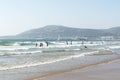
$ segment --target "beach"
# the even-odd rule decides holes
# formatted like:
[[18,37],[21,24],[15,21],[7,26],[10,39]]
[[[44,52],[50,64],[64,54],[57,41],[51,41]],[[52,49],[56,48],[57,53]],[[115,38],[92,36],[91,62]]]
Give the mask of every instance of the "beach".
[[0,0],[0,40],[0,80],[120,80],[120,15],[119,17],[120,11],[120,0]]
[[[104,80],[108,79],[111,80],[115,79],[115,80],[119,80],[120,64],[120,55],[112,54],[110,58],[105,58],[97,56],[91,56],[79,57],[75,57],[65,60],[52,63],[42,65],[27,67],[12,69],[0,71],[0,80],[81,80],[79,79],[86,80],[97,80],[101,79]],[[109,74],[111,78],[109,79]],[[81,60],[82,58],[82,62],[80,62]],[[117,77],[119,79],[116,79]],[[98,61],[96,60],[99,59]],[[90,59],[91,58],[93,59]]]
[[[86,80],[97,80],[101,79],[104,80],[108,79],[110,80],[114,79],[117,80],[116,77],[119,80],[119,70],[120,64],[119,66],[120,53],[119,55],[120,50],[120,46],[119,46],[117,41],[112,44],[109,43],[111,42],[106,42],[106,44],[101,44],[101,41],[94,41],[93,45],[88,42],[84,45],[88,47],[86,48],[78,41],[74,41],[72,45],[66,45],[66,42],[57,42],[53,41],[49,43],[52,43],[48,46],[39,47],[38,45],[36,48],[35,43],[37,42],[31,41],[32,42],[24,41],[19,41],[21,42],[15,41],[11,41],[13,42],[5,42],[5,45],[4,44],[0,46],[0,80],[81,80],[79,79]],[[7,44],[8,45],[9,44],[10,46],[4,46]],[[108,75],[109,76],[112,77],[109,79]],[[38,42],[36,43],[42,43],[40,42],[42,41]]]
[[[114,76],[115,74],[118,74],[116,76],[119,77],[119,70],[120,70],[119,68],[120,68],[120,64],[119,64],[120,62],[119,62],[120,55],[117,54],[117,55],[116,54],[112,54],[110,58],[107,58],[107,57],[106,58],[100,57],[99,56],[85,56],[85,57],[74,57],[74,58],[70,58],[71,59],[63,60],[63,61],[58,61],[59,62],[49,63],[49,64],[45,64],[45,65],[38,65],[38,66],[34,66],[33,67],[31,66],[32,67],[16,68],[16,69],[3,70],[3,71],[0,71],[0,80],[79,80],[82,79],[83,80],[84,79],[84,80],[87,80],[87,79],[90,80],[89,77],[93,77],[94,78],[94,80],[99,80],[99,78],[104,78],[105,77],[106,80],[106,75],[107,75],[107,73],[109,73],[110,72],[111,73],[112,70],[113,74],[110,74],[110,75],[113,75]],[[82,62],[80,62],[81,58],[82,58]],[[95,78],[94,77],[97,77],[98,79]],[[90,58],[93,58],[90,60]],[[97,61],[97,59],[100,59]],[[93,80],[92,78],[90,79]],[[89,76],[92,75],[92,76]],[[116,78],[116,77],[113,77]],[[84,61],[86,61],[84,62]],[[104,72],[104,71],[106,71]],[[116,71],[118,71],[116,72]],[[114,73],[116,73],[114,74]],[[110,56],[110,55],[109,55]],[[111,66],[111,67],[110,67]],[[105,73],[106,73],[106,74]],[[99,74],[100,74],[100,75]],[[109,75],[109,74],[108,74]],[[104,80],[104,79],[103,80]]]
[[58,72],[55,73],[57,74],[52,74],[52,73],[43,77],[38,78],[34,79],[30,79],[33,80],[120,80],[120,73],[119,75],[120,71],[120,59],[116,59],[118,60],[114,60],[110,62],[106,63],[107,62],[95,65],[92,65],[88,67],[81,68],[77,68],[73,70],[71,69],[72,70],[67,70],[66,72],[66,70]]

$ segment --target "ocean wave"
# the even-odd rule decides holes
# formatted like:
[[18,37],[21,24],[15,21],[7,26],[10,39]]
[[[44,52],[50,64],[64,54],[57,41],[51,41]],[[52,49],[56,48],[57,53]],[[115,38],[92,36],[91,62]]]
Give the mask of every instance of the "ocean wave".
[[[39,47],[38,45],[36,48],[35,43],[37,42],[15,42],[13,43],[2,43],[2,46],[0,46],[0,65],[0,70],[7,70],[11,69],[27,67],[36,66],[38,65],[49,64],[62,61],[75,59],[76,58],[84,58],[89,59],[85,57],[90,57],[92,58],[93,56],[98,57],[98,56],[102,58],[101,60],[104,59],[111,59],[110,55],[111,56],[115,54],[118,54],[112,49],[116,48],[120,48],[115,46],[110,47],[107,45],[101,45],[96,43],[94,44],[88,44],[82,45],[78,43],[76,43],[72,45],[66,45],[66,43],[64,42],[61,43],[55,42],[49,44],[51,45],[47,46]],[[100,61],[96,59],[95,61]],[[84,47],[87,46],[87,48]],[[107,56],[109,57],[104,57]],[[83,62],[82,60],[81,62]]]
[[107,51],[108,49],[101,47],[96,47],[98,48],[94,47],[96,48],[90,47],[86,48],[82,47],[78,47],[74,46],[75,47],[64,47],[66,48],[60,47],[54,47],[56,48],[50,47],[45,48],[43,47],[44,48],[32,47],[4,47],[0,49],[0,56],[4,56],[17,55],[31,54],[40,53],[54,53],[59,52],[57,53],[62,52],[73,52],[78,51],[76,52],[89,51],[95,51],[99,50],[99,52],[102,51],[106,52],[105,51],[109,52]]
[[29,54],[42,53],[42,51],[28,51],[26,52],[0,52],[0,56],[7,56],[18,55],[22,55]]
[[[9,65],[6,64],[6,65],[5,65],[5,61],[4,64],[5,66],[4,67],[2,67],[2,64],[1,64],[1,66],[0,66],[0,70],[8,70],[8,69],[23,68],[23,67],[31,67],[31,66],[43,65],[43,64],[51,64],[51,63],[59,62],[59,61],[65,61],[65,60],[73,59],[73,58],[81,58],[86,56],[94,56],[94,55],[98,55],[99,56],[99,55],[103,55],[106,54],[106,55],[111,55],[111,54],[114,54],[111,51],[104,51],[103,49],[102,51],[91,51],[91,52],[89,51],[89,52],[84,52],[79,54],[74,54],[74,55],[68,55],[69,56],[61,57],[61,58],[48,59],[47,61],[46,60],[45,61],[44,60],[43,61],[37,61],[37,62],[34,62],[34,60],[33,61],[29,61],[29,60],[28,61],[27,60],[22,62],[22,60],[19,61],[22,62],[22,64],[19,64],[19,62],[17,60],[16,63],[13,64],[13,63],[10,62],[10,64]],[[107,53],[105,53],[105,52],[107,52]],[[15,66],[14,64],[16,64]],[[104,54],[103,53],[104,52]],[[2,63],[0,62],[0,63]],[[76,52],[75,52],[76,53]],[[105,58],[106,59],[106,58]]]

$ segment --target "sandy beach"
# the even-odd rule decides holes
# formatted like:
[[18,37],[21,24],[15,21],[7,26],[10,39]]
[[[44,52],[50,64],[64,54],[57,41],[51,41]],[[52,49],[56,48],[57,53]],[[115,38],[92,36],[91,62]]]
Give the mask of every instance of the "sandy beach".
[[47,74],[37,78],[31,79],[32,80],[120,80],[120,73],[119,75],[120,71],[120,59],[116,59],[118,60],[114,60],[112,61],[99,64],[92,65],[88,67],[89,66],[82,68],[77,68],[66,70],[60,71],[55,73]]
[[12,69],[0,71],[0,80],[109,80],[119,80],[120,78],[119,74],[120,72],[120,55],[118,54],[111,54],[107,55],[101,55],[89,56],[79,57],[75,57],[65,60],[56,62],[43,65],[34,66],[21,68]]

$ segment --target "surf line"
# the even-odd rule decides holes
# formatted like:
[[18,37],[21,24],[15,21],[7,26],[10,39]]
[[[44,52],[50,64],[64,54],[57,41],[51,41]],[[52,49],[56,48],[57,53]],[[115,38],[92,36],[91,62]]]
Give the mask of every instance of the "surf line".
[[107,61],[103,61],[91,64],[82,66],[80,67],[73,68],[64,70],[60,70],[47,73],[42,75],[38,77],[35,77],[31,79],[26,79],[29,80],[43,80],[41,79],[45,78],[56,75],[63,74],[64,73],[73,71],[87,68],[92,67],[103,64],[105,64],[118,60],[120,60],[120,55],[118,58],[106,60]]

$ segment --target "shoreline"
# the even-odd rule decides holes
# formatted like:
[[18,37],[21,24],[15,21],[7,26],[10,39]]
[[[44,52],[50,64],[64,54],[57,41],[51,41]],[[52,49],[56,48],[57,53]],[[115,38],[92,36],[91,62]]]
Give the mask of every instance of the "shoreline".
[[[97,68],[97,67],[110,65],[115,63],[116,62],[120,61],[120,58],[115,58],[117,59],[113,59],[105,61],[104,61],[97,63],[83,66],[79,67],[77,67],[69,69],[62,70],[49,72],[45,74],[41,75],[38,77],[34,77],[30,79],[25,79],[28,80],[53,80],[51,79],[48,78],[50,77],[54,78],[54,80],[56,80],[57,79],[58,80],[58,79],[54,77],[56,76],[60,76],[60,80],[67,80],[61,77],[66,75],[67,75],[67,73],[73,73],[75,71],[88,70],[93,68]],[[81,77],[80,76],[76,76],[79,77],[81,80]],[[69,80],[71,79],[66,79]],[[120,67],[120,66],[119,65],[119,67]],[[76,74],[76,73],[75,72],[75,74]],[[81,74],[81,73],[80,72],[80,74]],[[61,76],[61,75],[62,75],[63,76]],[[68,76],[69,76],[70,75],[68,75]],[[86,80],[86,79],[85,78],[85,80]],[[89,79],[88,78],[88,80],[89,80]]]
[[[86,70],[87,69],[90,67],[91,67],[101,64],[106,64],[112,61],[120,59],[120,55],[118,54],[110,54],[106,55],[97,55],[91,56],[77,57],[65,60],[52,63],[48,64],[41,65],[29,67],[22,68],[16,69],[7,70],[3,71],[0,71],[0,80],[39,80],[46,79],[50,77],[54,77],[55,76],[64,74],[75,71],[79,71],[80,69],[80,71],[84,69]],[[54,80],[58,80],[57,78]],[[51,80],[53,79],[49,79],[47,80]],[[60,79],[63,80],[65,79]],[[67,80],[69,80],[68,78]]]

